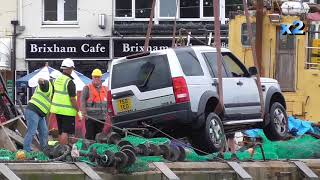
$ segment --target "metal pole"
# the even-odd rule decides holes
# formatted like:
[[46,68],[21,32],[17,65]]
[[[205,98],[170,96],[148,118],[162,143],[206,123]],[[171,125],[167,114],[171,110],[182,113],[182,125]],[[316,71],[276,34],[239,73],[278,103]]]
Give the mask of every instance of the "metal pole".
[[14,21],[11,21],[12,26],[13,24],[13,36],[12,34],[13,39],[13,43],[12,43],[13,45],[11,61],[12,78],[12,94],[13,92],[12,97],[12,101],[15,105],[15,79],[16,63],[16,42],[17,34],[16,30],[17,26],[19,23],[17,20],[13,20]]
[[[244,11],[245,13],[247,25],[248,33],[253,55],[254,65],[256,67],[258,67],[258,62],[256,52],[255,44],[253,40],[252,24],[251,23],[249,18],[249,14],[246,0],[243,0]],[[258,72],[256,76],[257,79],[256,80],[257,85],[260,99],[261,111],[262,120],[264,117],[264,101],[262,91],[260,76],[260,72],[258,68]]]
[[148,25],[147,33],[144,46],[144,53],[146,53],[148,49],[150,36],[151,32],[153,18],[154,16],[154,12],[155,4],[156,0],[153,0],[152,4],[152,8],[150,13],[150,17]]
[[172,48],[176,47],[175,46],[175,42],[176,32],[176,21],[178,14],[178,6],[179,8],[178,4],[178,0],[176,0],[176,13],[174,21],[173,29],[172,44]]
[[219,100],[220,106],[216,106],[221,108],[219,109],[215,108],[215,112],[219,112],[218,113],[223,111],[224,103],[223,97],[222,74],[222,62],[221,47],[220,30],[220,26],[219,5],[219,0],[213,0],[214,8],[214,39],[215,45],[217,52],[217,56],[218,74],[218,88]]
[[258,65],[259,71],[260,69],[261,76],[263,76],[265,75],[265,71],[263,66],[262,63],[262,44],[263,38],[262,40],[263,26],[263,0],[257,0],[256,15],[256,50]]

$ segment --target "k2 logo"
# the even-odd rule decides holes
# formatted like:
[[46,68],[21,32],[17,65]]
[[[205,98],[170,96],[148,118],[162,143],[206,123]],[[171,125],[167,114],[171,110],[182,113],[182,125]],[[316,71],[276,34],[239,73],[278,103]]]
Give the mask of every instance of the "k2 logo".
[[297,21],[295,21],[291,24],[293,25],[281,24],[281,28],[280,33],[282,35],[303,35],[306,33],[303,30],[305,26],[305,24],[301,21],[295,20]]

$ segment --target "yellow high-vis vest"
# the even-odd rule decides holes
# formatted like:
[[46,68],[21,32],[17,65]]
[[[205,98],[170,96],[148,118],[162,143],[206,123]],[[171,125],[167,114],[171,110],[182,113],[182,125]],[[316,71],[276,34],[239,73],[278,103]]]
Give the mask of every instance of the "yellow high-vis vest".
[[68,93],[68,87],[67,89],[68,84],[72,79],[69,77],[65,75],[60,75],[54,82],[54,93],[51,107],[50,112],[61,115],[70,116],[76,116],[77,112],[75,108],[72,106],[70,97]]
[[37,107],[45,114],[47,115],[49,113],[51,104],[51,101],[53,93],[53,88],[51,83],[49,80],[49,88],[47,92],[43,92],[39,86],[36,89],[29,102],[30,103],[34,104]]

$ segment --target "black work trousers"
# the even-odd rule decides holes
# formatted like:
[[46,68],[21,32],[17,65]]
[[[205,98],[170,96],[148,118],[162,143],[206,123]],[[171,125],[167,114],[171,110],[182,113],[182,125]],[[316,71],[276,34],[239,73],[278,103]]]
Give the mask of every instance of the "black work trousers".
[[[101,123],[93,120],[89,118],[87,118],[85,123],[86,125],[86,133],[85,138],[91,140],[95,140],[95,138],[96,134],[102,132],[104,126],[105,125]],[[103,121],[105,120],[101,120],[99,121]]]

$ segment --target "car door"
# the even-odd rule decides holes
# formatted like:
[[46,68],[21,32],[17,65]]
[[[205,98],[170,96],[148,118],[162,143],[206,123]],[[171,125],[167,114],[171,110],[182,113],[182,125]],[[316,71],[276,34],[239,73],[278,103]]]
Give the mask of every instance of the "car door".
[[[229,115],[234,115],[239,114],[238,110],[237,105],[239,102],[239,96],[236,92],[240,91],[240,87],[236,84],[238,82],[238,78],[229,78],[226,70],[223,64],[222,71],[222,76],[223,80],[222,84],[224,105],[225,105],[225,109],[226,119],[230,119]],[[218,68],[217,63],[216,52],[202,52],[202,55],[206,62],[209,69],[210,74],[212,77],[214,82],[218,80]]]
[[233,106],[237,108],[236,112],[240,114],[236,115],[242,119],[253,119],[261,117],[260,108],[261,110],[259,94],[255,78],[251,76],[244,65],[230,52],[223,52],[222,55],[226,70],[228,74],[228,79],[234,79],[237,87],[237,92],[229,92],[232,93],[236,93],[238,97],[237,105]]

